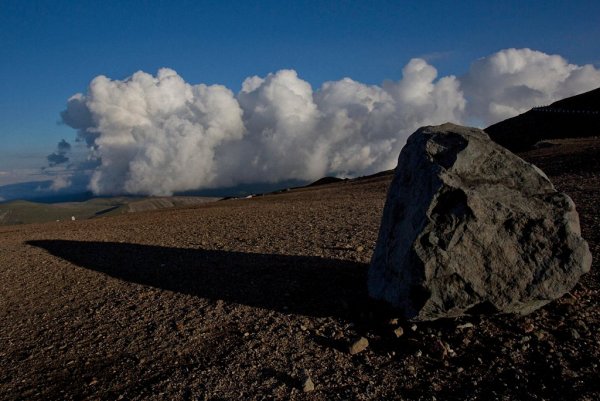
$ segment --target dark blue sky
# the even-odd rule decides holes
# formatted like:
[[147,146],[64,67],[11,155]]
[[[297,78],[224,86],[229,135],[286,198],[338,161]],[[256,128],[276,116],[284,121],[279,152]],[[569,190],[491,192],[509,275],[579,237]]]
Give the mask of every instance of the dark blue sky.
[[237,92],[245,77],[264,74],[284,68],[293,68],[316,88],[325,81],[349,77],[361,82],[379,84],[385,79],[400,80],[402,67],[413,57],[424,57],[437,68],[441,76],[466,72],[471,62],[501,49],[526,47],[562,56],[574,64],[600,64],[600,1],[464,1],[458,2],[436,1],[407,2],[401,1],[313,1],[293,2],[279,1],[241,2],[169,1],[0,1],[0,169],[31,165],[50,152],[61,138],[73,140],[73,130],[57,122],[68,98],[75,93],[84,91],[90,80],[101,73],[115,79],[123,79],[139,69],[154,74],[159,67],[171,67],[190,83],[220,83]]

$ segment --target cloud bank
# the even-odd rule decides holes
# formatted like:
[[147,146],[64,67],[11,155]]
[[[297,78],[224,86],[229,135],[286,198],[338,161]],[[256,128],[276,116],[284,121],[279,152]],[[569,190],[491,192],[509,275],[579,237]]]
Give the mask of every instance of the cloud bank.
[[527,111],[534,106],[545,105],[561,99],[594,89],[600,86],[600,71],[591,65],[579,66],[569,63],[562,57],[528,49],[506,49],[474,62],[466,75],[461,78],[461,86],[469,98],[468,115],[478,118],[487,126]]
[[[263,77],[253,76],[243,82],[241,91],[236,94],[224,86],[186,83],[174,70],[163,68],[155,76],[139,71],[126,80],[112,80],[104,76],[94,78],[85,94],[78,93],[71,97],[61,115],[63,122],[77,130],[78,139],[87,145],[89,152],[87,165],[93,167],[89,187],[96,194],[129,194],[169,195],[173,192],[257,182],[275,182],[289,179],[314,180],[328,174],[350,176],[366,174],[392,168],[407,137],[419,127],[451,121],[459,123],[478,121],[486,125],[523,112],[536,105],[544,104],[600,86],[600,71],[590,65],[580,66],[569,64],[564,58],[527,49],[507,49],[473,62],[466,75],[438,77],[437,70],[423,59],[413,59],[402,69],[402,78],[397,81],[386,81],[381,85],[367,85],[348,78],[327,82],[315,90],[293,70],[281,70]],[[54,162],[62,155],[60,144]]]

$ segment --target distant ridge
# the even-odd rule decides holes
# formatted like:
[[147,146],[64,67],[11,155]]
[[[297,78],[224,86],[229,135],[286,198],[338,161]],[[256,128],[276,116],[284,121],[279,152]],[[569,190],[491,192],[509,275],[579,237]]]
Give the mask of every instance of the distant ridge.
[[307,185],[305,186],[308,187],[312,187],[317,186],[330,184],[338,182],[345,180],[344,179],[336,177],[328,176],[322,178]]
[[549,105],[536,107],[525,113],[490,126],[485,130],[494,141],[514,152],[524,151],[530,149],[539,141],[551,139],[600,136],[600,88],[582,94],[560,100]]
[[220,198],[184,196],[175,196],[171,197],[127,197],[95,198],[80,202],[67,202],[50,204],[23,200],[12,201],[0,204],[0,226],[10,225],[65,221],[90,219],[102,216],[109,216],[129,213],[164,209],[168,208],[193,206],[215,201]]

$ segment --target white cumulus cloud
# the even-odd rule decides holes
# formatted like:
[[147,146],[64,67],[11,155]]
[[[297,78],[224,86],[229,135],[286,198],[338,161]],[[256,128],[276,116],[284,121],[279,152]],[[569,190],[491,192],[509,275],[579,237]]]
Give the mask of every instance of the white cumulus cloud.
[[79,134],[90,146],[90,150],[99,163],[91,178],[90,189],[98,194],[113,193],[134,193],[161,195],[210,185],[218,174],[215,165],[215,152],[222,143],[242,138],[244,128],[241,118],[242,112],[232,92],[223,86],[189,85],[171,69],[160,69],[156,77],[139,71],[125,81],[111,80],[103,76],[96,77],[91,83],[86,95],[77,94],[69,100],[63,119],[66,123],[79,130]]
[[580,66],[568,63],[564,58],[558,55],[551,55],[529,49],[506,49],[476,61],[472,64],[467,74],[461,78],[461,85],[468,98],[467,114],[488,125],[527,111],[534,106],[546,105],[557,100],[597,88],[600,84],[600,71],[591,65]]
[[525,111],[535,105],[544,104],[600,86],[600,71],[593,67],[569,64],[564,58],[527,49],[507,49],[476,61],[464,76],[438,77],[437,69],[422,59],[413,59],[402,69],[402,78],[397,81],[386,81],[381,85],[367,85],[348,78],[325,83],[315,90],[293,70],[281,70],[262,77],[253,76],[246,79],[237,95],[223,86],[186,83],[174,70],[163,68],[155,76],[139,71],[126,80],[113,80],[103,76],[93,79],[86,93],[72,95],[62,116],[64,122],[78,131],[79,138],[87,144],[93,172],[89,187],[97,194],[121,193],[167,195],[180,191],[257,182],[275,182],[288,179],[313,180],[328,174],[351,176],[372,173],[394,167],[399,152],[409,135],[420,126],[447,122],[479,121],[486,125]]

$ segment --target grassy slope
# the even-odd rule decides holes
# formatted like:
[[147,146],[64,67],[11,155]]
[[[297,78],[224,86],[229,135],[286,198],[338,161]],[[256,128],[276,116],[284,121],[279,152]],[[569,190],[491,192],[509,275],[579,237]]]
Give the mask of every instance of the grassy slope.
[[124,203],[119,200],[105,199],[96,199],[86,202],[74,202],[58,204],[47,204],[24,201],[15,201],[0,205],[0,225],[24,224],[46,222],[61,220],[70,220],[73,216],[78,220],[91,218],[101,214],[117,214],[125,212],[127,210]]
[[155,210],[173,207],[198,204],[218,199],[216,198],[192,197],[135,198],[116,197],[114,198],[97,198],[82,202],[74,202],[51,204],[38,203],[26,201],[14,201],[0,205],[0,225],[27,224],[71,220],[73,216],[77,220],[94,218],[100,216],[105,216],[149,210]]

